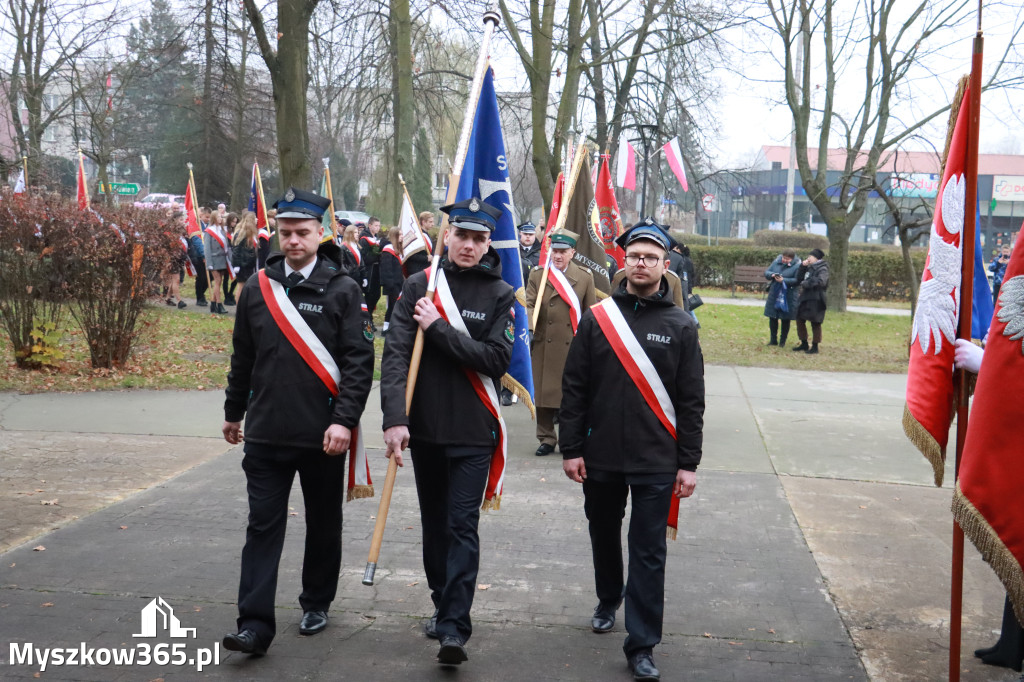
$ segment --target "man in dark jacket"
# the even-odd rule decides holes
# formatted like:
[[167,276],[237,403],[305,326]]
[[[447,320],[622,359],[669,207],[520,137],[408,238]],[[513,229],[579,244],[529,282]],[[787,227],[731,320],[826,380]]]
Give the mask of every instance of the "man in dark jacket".
[[519,254],[522,262],[523,278],[524,285],[528,281],[530,271],[539,266],[541,254],[541,244],[537,239],[537,230],[536,226],[529,222],[525,222],[518,227],[519,241]]
[[[496,508],[500,501],[500,482],[503,475],[505,430],[497,395],[498,381],[509,367],[514,339],[513,289],[501,279],[501,262],[489,239],[501,211],[475,198],[441,208],[449,214],[451,228],[444,237],[448,252],[441,265],[434,302],[425,297],[429,271],[410,276],[393,314],[382,361],[381,375],[384,439],[390,456],[402,466],[402,450],[410,446],[421,513],[424,568],[436,611],[424,628],[428,637],[440,639],[439,663],[456,665],[468,659],[465,644],[472,632],[470,615],[479,563],[478,525],[481,501]],[[406,385],[417,328],[424,332],[424,347],[410,411],[406,411]]]
[[[701,458],[704,399],[703,363],[695,320],[672,302],[668,281],[663,277],[671,238],[656,225],[641,223],[616,239],[625,251],[626,279],[609,298],[585,312],[569,351],[563,378],[559,441],[565,474],[572,480],[582,483],[593,553],[598,602],[591,625],[594,632],[605,633],[614,627],[616,610],[624,598],[627,636],[623,649],[636,680],[659,680],[652,651],[662,638],[667,525],[675,522],[679,499],[692,495]],[[624,587],[620,529],[628,496],[633,499],[628,537],[628,580]]]
[[[821,249],[813,249],[808,257],[802,262],[797,274],[797,281],[801,287],[797,307],[797,331],[800,344],[794,347],[793,351],[804,351],[810,354],[819,354],[819,344],[822,339],[822,325],[827,307],[826,292],[829,281],[829,267]],[[807,321],[811,323],[813,336],[812,345],[808,345]]]
[[306,540],[299,600],[304,612],[299,632],[308,636],[321,631],[327,625],[327,611],[336,594],[341,559],[342,501],[346,452],[372,385],[374,356],[372,331],[358,286],[337,263],[337,247],[329,241],[321,245],[323,230],[319,221],[329,201],[313,193],[292,188],[277,202],[279,239],[284,254],[271,254],[264,269],[250,277],[239,298],[222,432],[231,445],[242,441],[241,420],[246,417],[243,469],[246,474],[250,515],[241,562],[237,630],[222,639],[225,649],[254,654],[265,653],[276,632],[274,606],[278,568],[285,535],[289,496],[296,471],[300,479],[306,509]]
[[372,321],[372,317],[381,295],[381,288],[379,262],[381,250],[383,245],[379,236],[380,226],[380,220],[375,217],[371,217],[361,231],[359,235],[359,245],[362,255],[362,262],[367,283],[363,288],[364,296],[370,312],[372,329],[376,332],[376,328]]

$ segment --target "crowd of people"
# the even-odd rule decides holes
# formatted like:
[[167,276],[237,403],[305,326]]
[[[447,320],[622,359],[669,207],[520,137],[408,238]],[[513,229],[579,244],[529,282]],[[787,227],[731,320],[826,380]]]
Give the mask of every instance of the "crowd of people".
[[[239,294],[222,434],[230,444],[243,443],[250,513],[239,582],[237,629],[223,638],[227,650],[264,655],[276,633],[274,602],[291,485],[298,473],[307,511],[299,632],[308,637],[324,630],[338,585],[345,458],[358,434],[373,375],[373,310],[382,294],[388,298],[380,391],[386,454],[402,467],[406,448],[411,456],[423,530],[423,564],[435,611],[424,621],[424,634],[439,641],[438,662],[455,666],[467,660],[480,553],[478,526],[481,508],[499,508],[509,446],[498,392],[516,341],[514,289],[502,279],[502,263],[490,239],[501,212],[475,197],[443,208],[449,220],[434,299],[427,298],[427,257],[403,259],[400,234],[382,235],[379,220],[341,227],[338,239],[324,239],[321,222],[328,200],[293,187],[274,205],[281,252],[270,256]],[[540,456],[561,448],[563,473],[582,488],[593,548],[598,604],[590,624],[596,634],[614,630],[617,608],[625,603],[625,656],[635,680],[659,679],[652,652],[661,639],[667,535],[675,532],[679,500],[693,495],[701,452],[704,399],[703,364],[694,316],[688,311],[693,265],[669,255],[677,245],[663,228],[648,219],[619,237],[623,258],[612,294],[599,303],[590,271],[571,262],[578,235],[567,228],[551,232],[551,268],[540,269],[536,227],[519,228],[529,312],[538,314],[531,342],[538,382]],[[628,534],[629,572],[624,571],[620,534],[628,499],[633,509]],[[424,344],[418,373],[411,371],[416,336],[422,331]],[[600,399],[610,394],[633,406],[629,417],[616,405]],[[217,239],[203,245],[210,265]],[[420,225],[428,231],[434,216],[425,214]],[[349,487],[360,467],[348,466]],[[416,377],[410,403],[407,396],[410,377]],[[228,269],[235,254],[223,253]]]

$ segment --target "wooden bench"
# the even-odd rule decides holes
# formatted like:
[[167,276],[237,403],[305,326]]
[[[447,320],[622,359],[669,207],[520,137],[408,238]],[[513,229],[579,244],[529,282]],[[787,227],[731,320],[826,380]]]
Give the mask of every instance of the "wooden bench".
[[731,291],[732,298],[736,296],[736,284],[757,284],[766,285],[767,281],[764,276],[765,268],[758,266],[752,266],[736,265],[734,269]]

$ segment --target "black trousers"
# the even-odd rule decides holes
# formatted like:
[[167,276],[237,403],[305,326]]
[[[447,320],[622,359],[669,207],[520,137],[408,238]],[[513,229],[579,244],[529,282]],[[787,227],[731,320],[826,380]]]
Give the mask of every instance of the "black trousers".
[[673,481],[630,485],[623,476],[603,475],[599,481],[589,476],[583,483],[586,513],[591,537],[597,597],[602,604],[616,605],[623,594],[623,571],[621,537],[621,527],[628,495],[632,492],[632,508],[628,536],[628,578],[625,582],[625,624],[627,635],[623,648],[627,657],[644,650],[650,650],[661,641],[664,609],[665,566],[667,553],[666,528],[673,485]]
[[364,295],[369,310],[372,315],[376,309],[377,304],[381,296],[381,288],[379,264],[373,264],[369,269],[367,280],[368,284],[364,291]]
[[242,467],[246,474],[249,503],[249,514],[245,545],[242,552],[238,602],[239,613],[237,624],[239,629],[249,628],[255,631],[263,644],[269,646],[276,631],[274,607],[279,563],[285,537],[289,496],[296,471],[299,475],[306,513],[305,549],[302,572],[302,591],[299,602],[304,611],[328,609],[336,594],[341,561],[342,506],[344,487],[345,456],[329,456],[317,450],[246,444]]
[[420,446],[411,449],[422,525],[424,567],[433,603],[438,610],[437,629],[439,635],[457,635],[468,641],[472,631],[470,612],[475,592],[479,563],[478,523],[493,450],[487,448]]
[[205,294],[209,287],[208,273],[206,267],[206,262],[204,257],[193,263],[197,272],[195,286],[195,290],[197,301],[201,301],[205,298]]

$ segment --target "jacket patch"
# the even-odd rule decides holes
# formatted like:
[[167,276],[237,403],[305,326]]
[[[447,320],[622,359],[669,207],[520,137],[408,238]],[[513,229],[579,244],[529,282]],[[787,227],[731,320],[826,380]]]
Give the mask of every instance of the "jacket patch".
[[302,302],[297,305],[298,310],[318,313],[322,313],[323,306],[304,302]]
[[373,341],[374,337],[374,334],[371,321],[366,320],[363,324],[363,334],[365,338],[369,341]]
[[466,310],[462,310],[461,313],[464,318],[483,321],[486,320],[486,313],[472,311]]
[[513,342],[515,337],[515,323],[514,319],[509,319],[509,320],[504,331],[505,338],[510,342]]
[[647,333],[647,341],[653,341],[665,344],[671,344],[671,337],[663,335],[651,333]]

